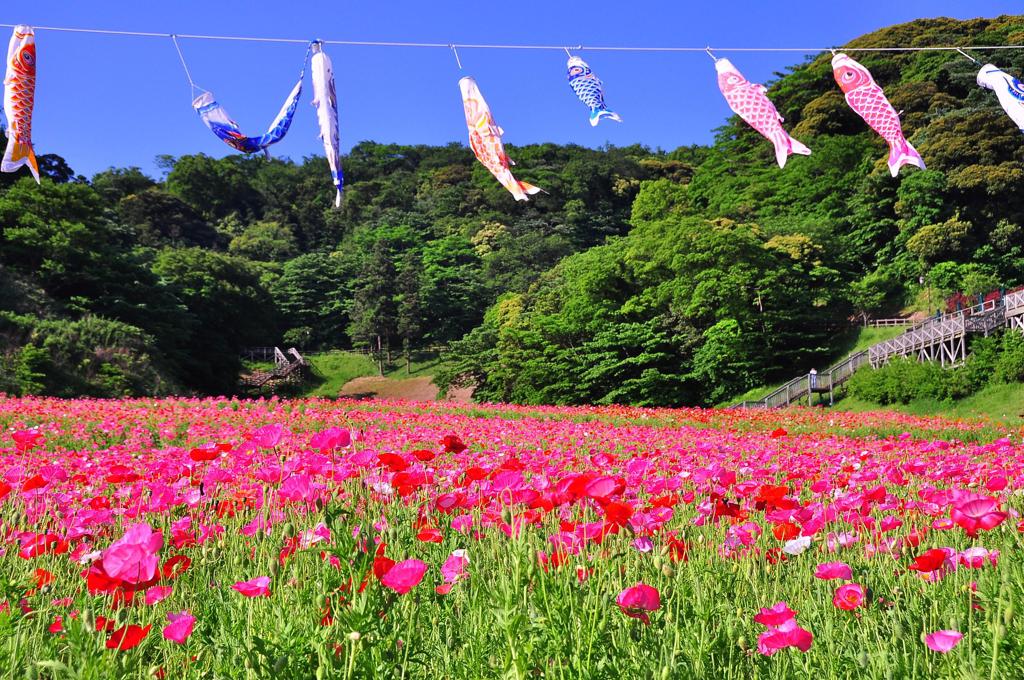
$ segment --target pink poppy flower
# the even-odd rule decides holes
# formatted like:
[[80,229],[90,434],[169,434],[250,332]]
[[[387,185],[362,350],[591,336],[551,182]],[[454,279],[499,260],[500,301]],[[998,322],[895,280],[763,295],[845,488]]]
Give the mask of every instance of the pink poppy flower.
[[277,424],[273,424],[262,427],[253,432],[251,441],[261,448],[273,448],[277,446],[285,432],[284,426]]
[[646,584],[639,583],[635,586],[622,590],[617,597],[616,602],[624,614],[629,617],[639,619],[649,626],[650,620],[647,612],[655,611],[660,608],[660,595],[658,590]]
[[172,592],[172,586],[154,586],[149,588],[145,592],[145,603],[148,605],[153,605],[167,598]]
[[654,545],[650,538],[646,537],[638,537],[631,542],[633,548],[642,553],[647,553],[653,551]]
[[785,600],[777,603],[770,608],[762,608],[758,614],[754,616],[754,621],[766,626],[777,626],[795,618],[796,612],[789,608]]
[[855,583],[850,583],[838,587],[835,592],[833,600],[833,604],[838,608],[847,611],[851,611],[863,606],[866,596],[866,591],[862,585]]
[[107,575],[128,583],[139,583],[151,580],[155,575],[159,560],[157,554],[163,545],[163,536],[161,532],[154,532],[148,523],[139,523],[128,529],[124,536],[113,543],[103,552],[102,565]]
[[164,627],[162,634],[164,638],[169,640],[178,644],[184,644],[193,631],[196,619],[189,611],[186,610],[176,613],[171,612],[166,615],[170,623]]
[[813,641],[813,634],[809,631],[798,626],[796,621],[792,618],[777,626],[773,626],[758,637],[758,650],[761,654],[770,656],[782,649],[789,647],[795,647],[802,652],[808,651]]
[[331,427],[314,435],[310,442],[310,447],[318,449],[325,453],[332,451],[338,448],[348,447],[351,443],[351,436],[348,430],[335,427]]
[[246,597],[270,597],[270,592],[269,585],[271,578],[266,576],[261,576],[245,582],[238,582],[233,585],[232,588]]
[[416,559],[410,559],[394,564],[380,578],[381,583],[386,587],[400,594],[405,594],[421,582],[428,568],[424,562]]
[[852,580],[852,571],[850,566],[843,562],[831,562],[829,563],[821,563],[817,565],[815,573],[816,578],[824,580],[833,580],[837,579],[848,580]]
[[945,653],[951,651],[961,640],[963,636],[960,632],[953,630],[940,630],[925,636],[925,643],[929,649],[936,652]]
[[961,552],[957,557],[958,563],[963,566],[974,569],[979,569],[984,567],[988,563],[996,567],[1000,552],[997,550],[990,551],[982,547],[972,547]]
[[1008,517],[1007,513],[999,510],[998,502],[994,499],[982,496],[974,498],[952,508],[950,515],[954,522],[961,526],[970,537],[976,537],[979,530],[991,530],[1003,522]]
[[455,550],[447,559],[441,567],[441,571],[443,579],[446,583],[453,584],[459,580],[467,577],[466,566],[469,562],[465,550]]

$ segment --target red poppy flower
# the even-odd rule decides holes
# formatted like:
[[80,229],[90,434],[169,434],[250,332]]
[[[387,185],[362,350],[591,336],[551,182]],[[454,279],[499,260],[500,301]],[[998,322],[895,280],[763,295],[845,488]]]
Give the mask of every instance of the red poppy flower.
[[410,465],[400,456],[393,453],[382,453],[377,455],[380,463],[394,472],[400,472],[407,469]]
[[40,588],[54,581],[54,577],[52,573],[44,569],[35,569],[36,587]]
[[416,539],[422,542],[435,543],[443,543],[443,536],[437,528],[425,528],[417,534]]
[[477,466],[466,468],[465,475],[468,480],[477,481],[487,478],[488,472],[482,468]]
[[913,562],[907,569],[924,573],[930,573],[942,568],[948,556],[944,550],[937,548],[927,551],[919,556],[915,557]]
[[609,524],[617,526],[625,526],[634,513],[634,509],[629,504],[615,501],[607,503],[604,508],[605,512],[605,519]]
[[433,460],[435,458],[435,454],[432,451],[424,449],[419,449],[412,451],[412,455],[418,460],[425,462]]
[[377,579],[381,579],[395,564],[395,561],[385,556],[381,555],[374,558],[373,565],[373,572]]
[[110,649],[127,650],[136,647],[147,636],[151,626],[142,627],[132,624],[130,624],[116,630],[111,634],[106,643],[106,648]]
[[441,444],[444,446],[445,452],[458,454],[467,449],[467,447],[457,435],[447,435],[441,440]]
[[773,524],[772,533],[779,541],[787,541],[797,537],[800,533],[800,527],[792,522],[787,521],[785,522],[777,523]]
[[219,448],[215,445],[205,445],[200,447],[191,449],[189,456],[193,461],[200,462],[206,462],[214,460],[218,458],[220,454]]
[[164,579],[168,580],[172,580],[176,578],[186,571],[191,566],[191,560],[188,556],[179,554],[172,557],[165,561],[162,567],[161,572]]
[[103,496],[98,496],[91,499],[89,503],[90,508],[94,510],[109,509],[111,505],[109,497]]
[[22,490],[24,492],[28,492],[37,489],[45,487],[47,483],[45,479],[40,475],[35,475],[24,483]]
[[30,559],[43,554],[62,554],[67,552],[68,548],[68,544],[55,534],[48,533],[46,534],[39,534],[24,541],[19,552],[19,556],[24,559]]

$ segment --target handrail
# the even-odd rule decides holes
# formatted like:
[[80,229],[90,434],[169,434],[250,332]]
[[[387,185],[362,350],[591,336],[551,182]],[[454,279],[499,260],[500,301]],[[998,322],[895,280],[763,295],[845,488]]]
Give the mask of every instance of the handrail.
[[[813,385],[809,373],[787,382],[758,401],[745,401],[734,404],[729,408],[768,408],[787,405],[814,392],[830,391],[847,380],[864,364],[877,365],[896,355],[906,356],[916,351],[923,351],[929,347],[965,336],[969,332],[986,334],[1011,321],[1009,317],[1024,316],[1024,288],[967,308],[935,317],[929,317],[914,324],[903,333],[893,338],[877,343],[862,351],[851,355],[818,375]],[[898,326],[895,319],[874,320],[882,327],[889,322]]]
[[908,326],[913,325],[916,323],[914,319],[899,317],[901,318],[873,319],[867,322],[866,326],[876,328],[895,327]]

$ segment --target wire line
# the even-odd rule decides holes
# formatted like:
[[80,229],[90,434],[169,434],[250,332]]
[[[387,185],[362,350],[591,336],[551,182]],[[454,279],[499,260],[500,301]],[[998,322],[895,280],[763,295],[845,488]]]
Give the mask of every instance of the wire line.
[[[696,53],[711,50],[715,52],[786,52],[806,54],[839,50],[837,46],[817,47],[743,47],[631,46],[594,46],[579,44],[569,47],[578,51]],[[150,37],[204,40],[275,43],[308,44],[308,39],[168,33],[43,26],[34,26],[34,30],[123,36]],[[330,40],[321,40],[323,44],[347,46],[462,49],[541,50],[566,51],[566,45],[536,45],[421,42]],[[1024,45],[971,45],[955,46],[937,45],[933,46],[893,46],[840,48],[846,52],[886,52],[957,51],[966,50],[979,51],[1009,49],[1024,49]],[[16,24],[0,24],[3,28],[14,28]]]

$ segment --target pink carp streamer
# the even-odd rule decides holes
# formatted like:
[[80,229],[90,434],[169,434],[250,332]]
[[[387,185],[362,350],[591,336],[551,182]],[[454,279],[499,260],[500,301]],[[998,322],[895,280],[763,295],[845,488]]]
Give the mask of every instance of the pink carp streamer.
[[767,89],[764,85],[750,82],[742,75],[728,59],[717,59],[715,65],[718,76],[718,85],[730,108],[754,129],[774,144],[777,163],[781,167],[785,167],[789,154],[811,155],[811,150],[803,144],[789,136],[781,124],[784,120],[766,94]]
[[890,150],[888,161],[889,170],[893,177],[897,176],[901,167],[911,164],[924,170],[925,164],[920,155],[903,135],[899,116],[871,75],[865,67],[845,54],[839,53],[832,58],[832,66],[835,79],[844,93],[848,105],[878,134],[888,143]]

